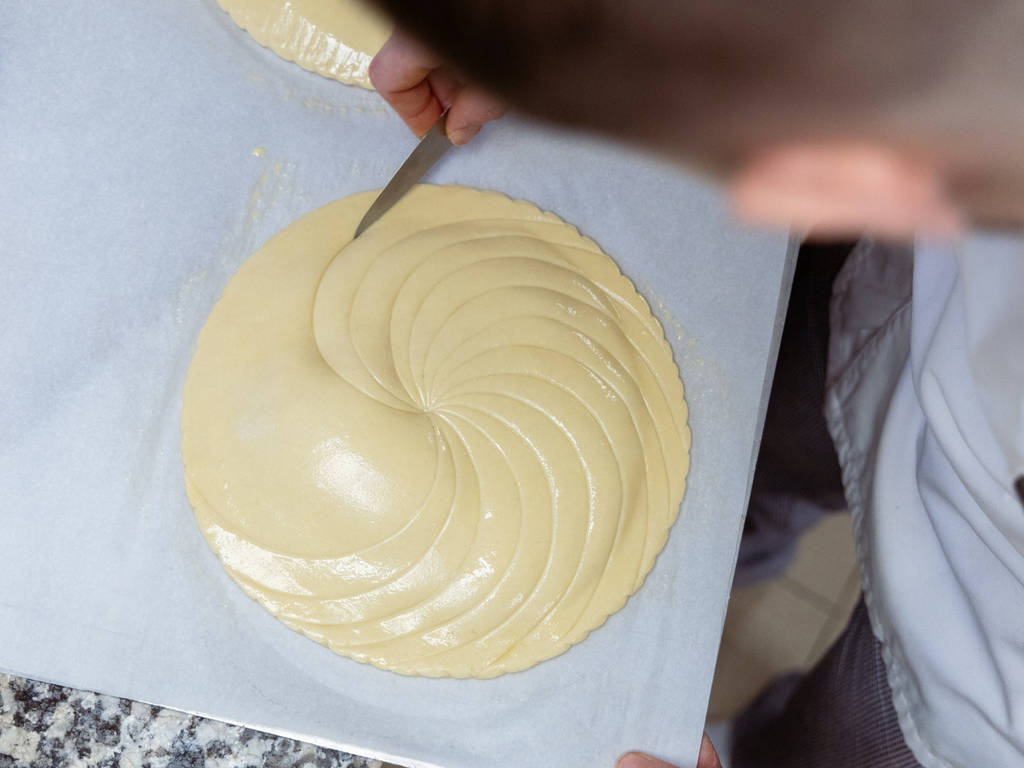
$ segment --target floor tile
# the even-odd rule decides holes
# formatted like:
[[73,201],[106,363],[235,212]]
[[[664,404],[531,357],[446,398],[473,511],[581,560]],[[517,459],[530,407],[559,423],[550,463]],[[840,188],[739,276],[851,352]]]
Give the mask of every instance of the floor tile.
[[862,588],[862,582],[859,567],[855,564],[851,569],[843,589],[834,604],[832,611],[833,616],[842,620],[847,620],[860,599]]
[[708,719],[726,720],[743,709],[774,675],[774,671],[760,659],[750,656],[724,642],[719,653],[708,709]]
[[861,590],[860,574],[856,565],[851,571],[837,601],[832,607],[829,618],[816,639],[808,655],[806,666],[811,667],[824,655],[847,625],[851,614],[860,597]]
[[709,705],[709,717],[727,718],[741,709],[775,676],[791,670],[803,668],[812,647],[830,618],[829,613],[817,605],[797,597],[777,582],[769,582],[735,590],[729,608]]
[[831,647],[835,641],[846,627],[848,621],[839,619],[831,616],[822,628],[809,653],[805,666],[808,668],[813,667],[825,654]]
[[784,578],[799,584],[830,602],[834,602],[839,598],[851,569],[855,567],[856,561],[850,518],[847,513],[828,515],[801,539],[796,556],[786,571]]
[[802,539],[794,561],[780,579],[734,590],[729,607],[709,705],[709,718],[725,719],[737,713],[775,676],[796,669],[806,669],[821,657],[845,626],[859,595],[860,583],[848,514],[828,516]]
[[830,615],[828,611],[796,596],[778,582],[769,582],[734,591],[725,625],[725,635],[732,645],[775,669],[802,666],[814,642]]

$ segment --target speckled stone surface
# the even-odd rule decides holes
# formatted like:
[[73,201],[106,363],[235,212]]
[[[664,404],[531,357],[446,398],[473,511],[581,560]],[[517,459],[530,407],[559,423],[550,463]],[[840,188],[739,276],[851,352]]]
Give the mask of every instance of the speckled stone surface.
[[360,757],[249,729],[137,702],[0,674],[0,768],[77,768],[85,766],[107,768],[387,768],[376,760]]

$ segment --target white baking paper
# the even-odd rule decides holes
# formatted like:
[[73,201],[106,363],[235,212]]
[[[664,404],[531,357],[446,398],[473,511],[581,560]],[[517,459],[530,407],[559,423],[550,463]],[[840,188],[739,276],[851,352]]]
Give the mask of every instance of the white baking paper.
[[0,5],[0,668],[18,674],[175,707],[408,764],[469,768],[484,766],[609,766],[626,749],[642,748],[687,767],[695,762],[729,589],[789,266],[786,237],[747,232],[731,223],[713,192],[662,163],[601,142],[507,118],[469,146],[449,153],[429,180],[493,188],[553,210],[602,244],[651,301],[675,349],[691,405],[692,468],[678,523],[641,592],[581,645],[528,671],[488,681],[412,679],[343,659],[286,628],[242,594],[223,572],[196,527],[185,495],[179,451],[180,393],[198,331],[224,285],[245,257],[289,221],[333,199],[384,184],[415,142],[374,93],[340,85],[282,61],[250,40],[209,0],[159,2],[34,0]]

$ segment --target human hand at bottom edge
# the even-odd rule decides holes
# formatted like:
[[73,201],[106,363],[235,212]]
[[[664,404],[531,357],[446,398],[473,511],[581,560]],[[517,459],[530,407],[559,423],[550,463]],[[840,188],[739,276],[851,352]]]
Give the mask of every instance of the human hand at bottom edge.
[[[629,752],[620,757],[616,764],[616,768],[675,768],[671,764],[640,752]],[[706,733],[703,736],[696,768],[722,768],[722,764],[712,743]]]

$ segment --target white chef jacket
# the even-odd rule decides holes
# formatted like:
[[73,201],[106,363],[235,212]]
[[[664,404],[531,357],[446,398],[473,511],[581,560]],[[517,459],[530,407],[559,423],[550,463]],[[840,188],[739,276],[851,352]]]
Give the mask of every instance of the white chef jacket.
[[918,242],[913,259],[865,240],[857,247],[838,276],[834,288],[825,412],[836,445],[853,520],[866,601],[874,633],[881,643],[895,708],[908,746],[925,767],[1018,768],[1024,765],[1024,509],[1013,482],[1024,473],[1024,236],[976,234],[953,246]]

